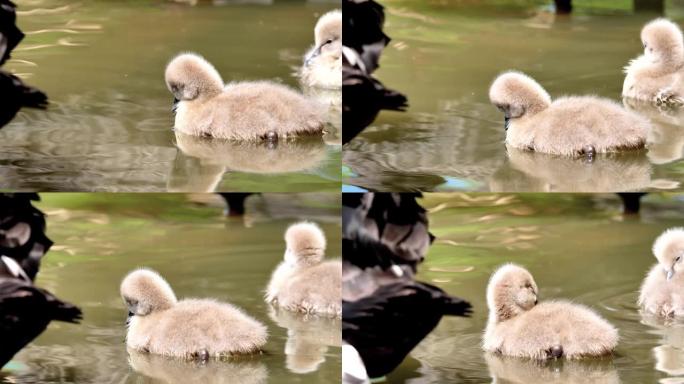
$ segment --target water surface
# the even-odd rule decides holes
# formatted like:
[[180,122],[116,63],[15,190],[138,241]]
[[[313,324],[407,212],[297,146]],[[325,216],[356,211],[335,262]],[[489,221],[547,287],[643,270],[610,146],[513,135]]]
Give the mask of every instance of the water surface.
[[[0,130],[0,184],[5,189],[40,191],[202,191],[210,189],[226,191],[302,191],[339,189],[340,140],[337,130],[341,121],[333,109],[326,139],[306,151],[315,151],[310,162],[266,172],[254,172],[275,156],[286,156],[287,149],[276,148],[274,156],[251,153],[251,167],[244,167],[214,153],[187,152],[179,148],[173,131],[172,98],[164,83],[163,72],[168,61],[181,51],[194,51],[203,55],[216,66],[225,81],[267,79],[300,88],[294,72],[301,63],[303,54],[313,43],[313,29],[318,16],[338,6],[339,2],[269,1],[241,2],[201,2],[196,6],[161,0],[115,2],[109,1],[19,0],[18,23],[27,35],[6,67],[49,95],[51,105],[47,111],[23,110],[11,123]],[[251,149],[226,146],[221,150],[245,152]]]
[[[680,324],[665,325],[654,319],[640,316],[636,303],[639,287],[647,271],[656,262],[650,251],[654,239],[666,228],[683,225],[684,203],[680,195],[647,195],[639,217],[622,217],[620,200],[615,195],[562,195],[460,194],[454,195],[428,194],[422,202],[430,211],[431,229],[437,238],[418,274],[418,279],[435,284],[450,293],[467,299],[474,305],[474,315],[470,318],[444,318],[438,326],[388,378],[393,383],[480,383],[487,382],[528,384],[537,383],[672,383],[684,381],[684,326]],[[524,265],[533,275],[538,285],[540,301],[562,297],[591,307],[618,328],[621,338],[614,359],[593,359],[577,362],[536,363],[521,359],[508,359],[485,355],[479,347],[487,316],[485,293],[488,280],[494,269],[507,261]]]
[[[593,163],[506,150],[503,116],[488,100],[488,87],[500,72],[510,69],[522,70],[536,79],[554,98],[570,94],[593,94],[619,101],[624,78],[622,68],[643,50],[639,35],[642,25],[657,15],[630,13],[631,1],[577,2],[577,13],[566,17],[557,17],[536,1],[509,2],[491,1],[486,2],[385,0],[387,19],[385,30],[393,39],[383,55],[377,77],[390,88],[397,89],[408,96],[410,106],[407,112],[382,112],[372,125],[344,148],[344,184],[375,190],[406,190],[543,191],[609,191],[681,189],[684,178],[684,141],[684,115],[680,112],[663,111],[647,106],[632,106],[654,121],[653,143],[650,152],[597,158]],[[681,22],[682,7],[668,3],[667,14],[676,21]]]
[[[47,234],[56,243],[43,260],[37,283],[62,299],[79,305],[85,314],[81,325],[52,322],[46,331],[18,354],[0,373],[0,383],[144,383],[185,384],[194,382],[211,383],[339,383],[341,366],[340,339],[340,321],[310,317],[306,318],[275,312],[262,300],[263,292],[273,269],[282,258],[284,250],[283,232],[291,222],[306,218],[320,224],[329,239],[328,257],[340,257],[339,195],[265,195],[248,197],[247,216],[237,219],[223,218],[223,205],[210,194],[189,200],[185,195],[73,194],[42,194],[44,201],[37,205],[47,213]],[[127,312],[119,295],[119,282],[128,271],[145,265],[160,272],[171,285],[178,297],[211,297],[237,305],[268,326],[269,336],[265,355],[205,364],[197,364],[141,354],[127,353],[124,341]]]

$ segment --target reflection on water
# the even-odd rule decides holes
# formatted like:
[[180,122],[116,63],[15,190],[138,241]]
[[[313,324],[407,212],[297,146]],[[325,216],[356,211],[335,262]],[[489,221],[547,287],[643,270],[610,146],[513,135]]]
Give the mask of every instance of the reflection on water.
[[[299,88],[293,69],[301,66],[303,54],[313,42],[313,29],[319,15],[340,5],[336,2],[276,2],[267,6],[256,6],[247,2],[215,1],[220,7],[211,6],[211,2],[198,1],[195,7],[163,0],[129,2],[49,0],[19,0],[19,24],[28,35],[6,67],[42,89],[49,95],[51,104],[47,111],[23,111],[0,131],[0,175],[3,187],[21,190],[163,191],[168,187],[177,151],[174,145],[172,99],[163,81],[163,70],[169,59],[181,51],[196,51],[209,59],[229,81],[269,79]],[[332,120],[323,159],[317,167],[291,171],[275,180],[252,174],[247,170],[234,171],[215,184],[222,190],[246,190],[283,191],[307,189],[320,190],[339,190],[341,148],[335,142],[337,121]],[[184,183],[184,191],[204,190],[207,186]],[[150,20],[154,20],[154,28],[150,28]]]
[[[646,273],[655,261],[651,248],[653,241],[666,227],[681,226],[684,215],[684,199],[681,195],[651,194],[644,197],[641,214],[637,216],[622,216],[620,199],[616,195],[512,194],[427,194],[421,202],[429,211],[431,230],[437,237],[417,277],[472,302],[474,310],[472,318],[443,319],[435,330],[411,353],[411,357],[388,377],[392,383],[439,383],[448,382],[471,383],[576,383],[645,383],[684,376],[671,370],[683,367],[681,324],[651,325],[644,322],[636,303],[639,288]],[[613,359],[592,359],[580,362],[558,362],[542,365],[523,360],[485,356],[480,346],[487,319],[486,286],[492,270],[506,262],[517,262],[529,269],[540,287],[540,300],[567,299],[586,305],[596,311],[619,329],[621,339]]]
[[507,358],[487,353],[483,355],[494,383],[527,384],[551,384],[555,383],[572,384],[588,383],[597,384],[617,384],[621,383],[617,371],[609,359],[601,360],[571,361],[566,360],[541,362],[531,360]]
[[656,362],[655,369],[667,374],[668,378],[664,378],[659,381],[662,383],[671,383],[684,381],[684,324],[670,319],[665,320],[646,314],[642,314],[642,323],[651,327],[650,332],[661,337],[659,345],[653,348],[653,357]]
[[[37,205],[48,214],[48,234],[56,243],[43,263],[37,284],[83,307],[84,319],[81,325],[51,324],[43,334],[15,357],[0,373],[0,383],[231,383],[339,383],[341,366],[340,348],[332,341],[323,353],[323,360],[315,370],[303,376],[289,369],[286,350],[290,337],[288,330],[269,317],[269,306],[263,302],[263,292],[273,269],[282,259],[284,249],[283,232],[291,222],[304,217],[315,220],[327,234],[330,256],[340,256],[340,195],[336,194],[264,194],[248,198],[245,218],[224,218],[220,198],[201,205],[191,201],[183,194],[119,194],[114,198],[106,194],[42,194],[43,201]],[[251,358],[197,365],[158,357],[129,355],[124,344],[126,311],[119,294],[119,282],[128,271],[141,265],[156,269],[171,281],[179,298],[210,297],[235,304],[268,326],[269,336],[265,354]]]
[[[265,180],[272,175],[285,175],[295,172],[303,172],[319,169],[329,154],[323,139],[316,137],[280,141],[276,143],[244,142],[197,137],[176,132],[176,144],[179,148],[168,183],[168,191],[185,191],[190,190],[208,192],[221,190],[220,185],[226,173],[249,173],[254,181],[261,175],[266,175]],[[312,190],[306,184],[301,186],[291,182],[291,190]],[[277,190],[277,185],[269,185],[257,190],[262,191]],[[230,182],[229,176],[225,181]]]
[[635,151],[628,153],[598,155],[591,161],[584,159],[575,159],[521,150],[507,146],[508,163],[491,176],[489,188],[493,191],[508,191],[512,190],[546,192],[625,192],[642,190],[651,188],[672,189],[679,187],[679,182],[667,180],[652,180],[652,168],[645,151]]
[[684,109],[670,109],[658,107],[651,104],[624,98],[623,102],[626,108],[633,110],[650,119],[652,123],[653,129],[648,139],[649,145],[648,157],[651,162],[655,164],[666,164],[676,162],[684,157]]
[[[509,161],[504,143],[505,136],[503,116],[489,101],[487,91],[495,76],[507,69],[518,69],[538,80],[553,97],[571,94],[593,94],[619,101],[624,77],[622,70],[628,61],[643,50],[639,35],[641,28],[653,15],[633,15],[622,9],[595,9],[561,17],[539,10],[534,2],[504,4],[494,1],[479,3],[452,1],[433,3],[411,0],[394,0],[385,3],[388,11],[387,30],[394,40],[384,52],[382,66],[376,75],[406,93],[412,103],[407,113],[382,112],[370,127],[344,148],[343,161],[349,168],[344,177],[344,183],[374,190],[491,190],[500,184],[500,176],[523,173],[505,188],[517,191],[543,190],[543,186],[551,186],[557,191],[619,190],[625,187],[652,190],[682,188],[684,169],[677,146],[682,136],[671,119],[666,129],[657,123],[658,116],[645,115],[656,121],[654,154],[642,159],[638,166],[629,160],[628,167],[641,178],[637,181],[623,180],[617,175],[605,180],[598,179],[606,170],[617,167],[614,162],[605,167],[588,167],[581,163],[562,166],[573,168],[576,179],[590,181],[574,185],[556,180],[561,175],[546,175],[541,182],[537,176],[544,161],[538,161],[529,169],[520,169]],[[681,13],[681,5],[668,5],[668,9]],[[555,163],[548,167],[559,169]]]
[[271,307],[269,315],[274,322],[287,330],[288,336],[284,351],[286,355],[286,366],[290,371],[300,374],[315,372],[324,361],[331,347],[341,347],[341,319],[321,317],[313,315],[290,312]]
[[150,383],[177,384],[197,383],[218,384],[240,383],[245,384],[266,384],[268,377],[268,371],[265,365],[257,359],[242,361],[211,361],[203,363],[186,361],[149,354],[144,354],[128,349],[130,366],[135,371],[151,379]]

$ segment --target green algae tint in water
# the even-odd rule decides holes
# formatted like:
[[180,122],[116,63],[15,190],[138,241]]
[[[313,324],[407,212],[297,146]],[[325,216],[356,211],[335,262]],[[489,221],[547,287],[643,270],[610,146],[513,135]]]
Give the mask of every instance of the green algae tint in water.
[[40,191],[224,191],[300,191],[339,190],[341,154],[338,131],[341,117],[332,110],[325,140],[301,143],[295,146],[283,143],[271,151],[223,142],[177,138],[173,131],[172,97],[164,82],[164,69],[170,58],[183,51],[194,51],[203,55],[218,69],[225,81],[270,79],[300,89],[294,73],[307,49],[313,44],[313,29],[319,15],[339,7],[338,1],[310,3],[302,1],[276,2],[229,2],[220,6],[201,1],[195,6],[167,1],[97,1],[40,0],[19,2],[18,24],[27,35],[5,67],[48,94],[52,103],[47,111],[24,110],[9,124],[0,130],[0,185],[6,189]]
[[[620,200],[614,195],[512,194],[485,194],[455,195],[427,194],[421,203],[430,210],[430,230],[438,237],[419,270],[418,279],[434,284],[454,295],[465,298],[473,304],[475,314],[470,318],[443,318],[438,326],[389,377],[391,383],[482,383],[486,382],[527,384],[574,383],[671,383],[684,381],[683,324],[674,324],[667,327],[650,318],[641,316],[636,305],[638,290],[646,273],[655,262],[650,250],[654,240],[664,229],[684,224],[684,198],[680,195],[649,195],[645,197],[640,216],[622,217]],[[508,359],[486,356],[479,347],[488,315],[485,296],[488,279],[495,268],[506,262],[514,262],[528,268],[538,284],[540,301],[562,298],[590,306],[618,328],[621,338],[614,359],[590,359],[580,362],[536,363],[520,359]]]
[[[272,313],[263,299],[263,292],[273,269],[282,258],[284,251],[283,232],[291,222],[306,219],[317,222],[328,236],[328,258],[340,257],[340,194],[268,195],[252,196],[247,199],[247,215],[243,218],[226,218],[222,216],[223,205],[212,200],[208,206],[191,202],[186,195],[70,194],[42,194],[43,201],[36,205],[48,214],[47,234],[56,243],[44,259],[36,284],[79,306],[85,314],[81,325],[53,322],[44,333],[18,354],[0,373],[0,383],[178,383],[245,383],[254,384],[277,383],[339,383],[341,367],[340,338],[340,322],[314,318],[302,319],[282,313]],[[126,273],[142,265],[160,271],[180,297],[210,297],[235,304],[267,325],[269,333],[266,354],[232,361],[195,364],[144,355],[128,354],[124,343],[127,311],[119,294],[119,284]]]
[[[654,122],[649,153],[597,158],[592,164],[505,149],[504,116],[489,102],[488,88],[496,76],[505,70],[516,69],[531,75],[554,97],[571,94],[595,94],[619,102],[624,78],[622,67],[644,51],[639,36],[642,26],[657,15],[631,13],[631,1],[575,1],[577,12],[570,16],[555,16],[542,6],[552,1],[425,1],[389,0],[381,2],[386,6],[387,20],[384,31],[394,39],[383,54],[377,76],[384,84],[407,95],[410,106],[406,113],[382,112],[371,126],[344,149],[343,162],[351,171],[343,179],[344,183],[374,190],[388,191],[409,190],[541,191],[592,192],[681,189],[684,173],[681,159],[684,154],[684,111],[659,111],[643,105],[630,105]],[[668,2],[666,15],[681,24],[684,8],[680,3]]]

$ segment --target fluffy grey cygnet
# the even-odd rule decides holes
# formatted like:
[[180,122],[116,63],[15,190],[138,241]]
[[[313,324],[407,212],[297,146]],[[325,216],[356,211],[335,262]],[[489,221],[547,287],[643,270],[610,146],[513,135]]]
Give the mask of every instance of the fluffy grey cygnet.
[[325,108],[315,101],[284,85],[268,81],[254,81],[232,82],[225,85],[217,70],[205,59],[195,53],[184,53],[174,58],[167,66],[165,76],[167,86],[177,101],[176,115],[174,129],[186,134],[236,140],[265,140],[274,141],[304,135],[321,135],[324,127]]
[[260,353],[267,340],[267,330],[265,325],[248,315],[238,307],[211,299],[190,299],[178,300],[168,283],[157,272],[147,269],[138,269],[128,274],[121,283],[121,295],[129,311],[130,318],[126,339],[127,346],[137,351],[168,356],[204,360],[232,355]]

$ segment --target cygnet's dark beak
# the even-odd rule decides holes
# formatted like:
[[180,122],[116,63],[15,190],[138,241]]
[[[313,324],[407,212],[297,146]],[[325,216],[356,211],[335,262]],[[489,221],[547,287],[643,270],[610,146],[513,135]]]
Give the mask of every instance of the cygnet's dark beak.
[[133,313],[129,311],[126,319],[126,325],[128,326],[130,323],[131,319],[134,315]]
[[535,299],[534,304],[537,305],[538,303],[538,299]]
[[667,270],[666,274],[666,278],[667,280],[671,280],[671,279],[674,275],[675,271],[674,270],[674,265],[668,270]]
[[179,100],[175,97],[174,96],[172,107],[172,112],[175,113],[176,113],[178,106]]
[[306,58],[305,63],[306,66],[310,65],[311,61],[320,55],[322,47],[324,44],[320,46],[319,46]]
[[509,127],[510,121],[510,117],[506,116],[505,117],[504,122],[505,131],[507,131]]

